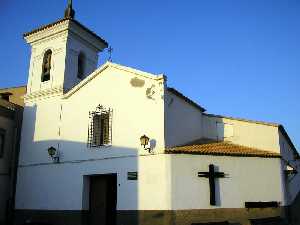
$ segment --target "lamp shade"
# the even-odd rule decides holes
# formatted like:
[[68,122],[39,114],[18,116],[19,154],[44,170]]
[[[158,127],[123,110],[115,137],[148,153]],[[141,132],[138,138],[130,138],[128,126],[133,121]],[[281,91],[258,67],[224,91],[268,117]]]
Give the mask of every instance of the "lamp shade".
[[140,137],[140,141],[142,146],[144,146],[148,145],[149,141],[149,137],[148,137],[145,135],[144,135]]
[[50,157],[54,157],[56,153],[56,149],[52,146],[48,148],[48,153]]

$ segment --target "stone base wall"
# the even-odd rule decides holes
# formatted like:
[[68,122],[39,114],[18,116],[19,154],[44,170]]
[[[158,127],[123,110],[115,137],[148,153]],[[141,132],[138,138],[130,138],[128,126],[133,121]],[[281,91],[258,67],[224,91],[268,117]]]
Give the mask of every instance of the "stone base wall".
[[17,225],[22,225],[27,223],[31,223],[33,224],[37,223],[40,225],[83,225],[88,224],[87,220],[88,216],[88,211],[74,210],[23,210],[15,210],[14,220],[14,224]]
[[[177,210],[173,211],[163,210],[144,210],[146,211],[127,210],[117,211],[116,220],[117,221],[116,225],[189,225],[198,223],[217,222],[227,221],[231,224],[238,225],[250,225],[250,219],[277,217],[285,218],[285,208],[281,207],[279,208],[251,209],[208,209],[186,210]],[[15,210],[15,225],[21,225],[28,222],[53,225],[88,225],[88,211],[63,211],[41,210]]]

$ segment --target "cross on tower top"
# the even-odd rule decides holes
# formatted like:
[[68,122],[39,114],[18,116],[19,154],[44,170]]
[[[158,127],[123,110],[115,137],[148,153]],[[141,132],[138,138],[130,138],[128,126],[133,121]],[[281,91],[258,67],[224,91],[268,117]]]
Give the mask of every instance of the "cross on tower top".
[[74,19],[75,15],[75,12],[72,7],[72,0],[68,0],[68,4],[64,14],[64,18]]
[[112,62],[112,55],[113,49],[110,45],[109,48],[107,50],[109,54],[109,56],[108,61]]

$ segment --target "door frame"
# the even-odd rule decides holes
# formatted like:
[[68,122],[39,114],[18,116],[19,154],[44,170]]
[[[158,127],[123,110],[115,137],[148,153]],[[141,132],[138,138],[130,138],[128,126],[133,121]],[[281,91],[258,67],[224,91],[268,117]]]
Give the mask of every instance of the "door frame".
[[[91,180],[92,178],[103,177],[105,178],[106,177],[110,178],[114,180],[113,182],[115,185],[115,202],[112,204],[115,204],[114,208],[115,212],[112,219],[113,220],[113,224],[116,224],[117,210],[118,192],[118,180],[117,173],[105,173],[101,174],[94,174],[88,175],[89,183],[88,198],[89,202],[88,207],[89,205],[89,209],[88,211],[90,215],[91,209],[91,184],[92,184]],[[89,225],[90,223],[90,218],[89,220]],[[112,216],[111,214],[110,216]]]

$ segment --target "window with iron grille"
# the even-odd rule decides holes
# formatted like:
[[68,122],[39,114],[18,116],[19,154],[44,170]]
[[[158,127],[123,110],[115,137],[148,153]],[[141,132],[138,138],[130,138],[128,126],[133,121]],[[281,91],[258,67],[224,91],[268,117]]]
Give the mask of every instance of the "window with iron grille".
[[88,147],[99,147],[109,145],[111,145],[112,141],[112,109],[105,109],[102,105],[98,105],[100,106],[97,106],[96,110],[89,113],[90,121],[90,123],[88,133]]

